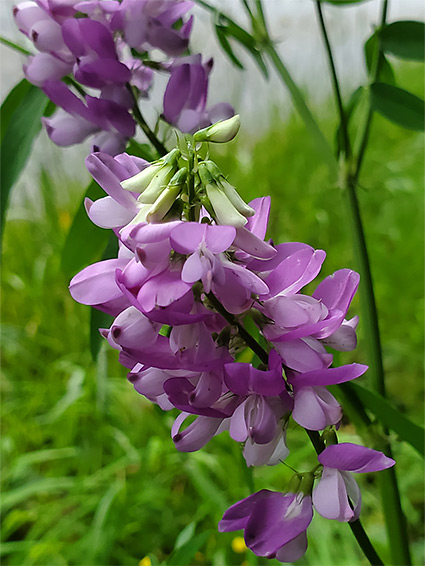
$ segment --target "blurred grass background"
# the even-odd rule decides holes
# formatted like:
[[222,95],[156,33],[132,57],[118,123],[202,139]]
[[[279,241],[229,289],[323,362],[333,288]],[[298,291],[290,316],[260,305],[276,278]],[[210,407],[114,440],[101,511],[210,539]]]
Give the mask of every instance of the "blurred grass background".
[[[125,378],[125,369],[118,365],[116,352],[104,347],[95,365],[89,353],[89,309],[74,302],[67,292],[68,280],[60,270],[61,254],[68,228],[85,188],[66,178],[51,177],[46,166],[34,180],[33,198],[23,197],[19,213],[12,212],[6,225],[4,240],[1,340],[3,353],[1,465],[2,469],[2,563],[13,565],[112,565],[189,564],[217,566],[275,564],[245,551],[236,533],[218,534],[216,525],[228,505],[261,488],[283,489],[292,472],[283,465],[251,471],[245,468],[239,447],[225,434],[212,440],[201,453],[179,454],[172,444],[169,430],[175,414],[165,413],[139,396]],[[423,421],[423,186],[423,136],[405,131],[376,116],[359,191],[372,264],[382,336],[389,394],[393,403],[417,423]],[[272,212],[269,234],[276,241],[302,241],[326,250],[327,256],[321,278],[343,267],[354,267],[344,192],[329,185],[327,172],[302,124],[294,116],[285,124],[276,119],[271,130],[260,139],[244,138],[243,128],[238,140],[213,156],[246,200],[268,194],[272,195]],[[414,450],[394,440],[394,449],[415,564],[423,564],[423,462]],[[309,551],[297,564],[317,566],[366,564],[347,525],[327,521],[316,515],[309,532]],[[388,560],[381,508],[374,475],[356,476],[363,490],[363,524],[387,564]],[[287,438],[291,452],[287,463],[302,472],[316,460],[305,436],[292,425]],[[398,69],[401,84],[423,96],[422,67],[405,64]],[[359,349],[341,356],[341,363],[366,362],[361,323]],[[328,104],[323,106],[319,119],[330,140],[336,127]],[[341,440],[361,441],[348,421],[342,429]],[[351,309],[352,314],[360,312],[358,296]],[[32,213],[35,194],[41,213]]]

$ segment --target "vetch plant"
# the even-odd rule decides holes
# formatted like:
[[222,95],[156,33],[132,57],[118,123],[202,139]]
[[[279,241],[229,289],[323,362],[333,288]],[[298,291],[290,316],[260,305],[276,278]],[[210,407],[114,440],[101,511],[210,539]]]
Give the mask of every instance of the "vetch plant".
[[[293,476],[296,487],[284,494],[262,490],[227,509],[219,526],[220,531],[244,530],[245,543],[255,554],[288,562],[299,559],[307,549],[306,531],[315,509],[324,517],[359,524],[360,492],[350,472],[376,471],[393,466],[395,461],[376,451],[352,444],[335,444],[342,416],[341,406],[326,387],[359,378],[368,368],[360,363],[332,368],[333,356],[325,347],[346,351],[355,348],[357,319],[345,319],[360,278],[352,270],[342,269],[322,281],[310,297],[300,291],[318,275],[326,253],[301,243],[275,243],[265,240],[271,198],[263,197],[246,204],[208,155],[200,139],[225,141],[233,138],[240,122],[237,116],[184,139],[180,146],[150,165],[124,153],[113,158],[103,153],[92,153],[87,159],[88,169],[109,196],[86,204],[91,219],[100,226],[113,228],[119,242],[118,257],[90,265],[71,279],[70,291],[74,299],[116,317],[110,327],[100,330],[111,346],[119,351],[120,362],[130,370],[128,378],[136,390],[166,411],[176,408],[181,411],[171,430],[173,442],[179,451],[192,452],[200,449],[214,436],[228,430],[231,438],[242,445],[247,466],[277,465],[289,455],[286,438],[290,418],[306,429],[319,455],[319,463],[310,471]],[[379,561],[364,532],[358,539],[374,564]],[[238,361],[239,353],[248,347],[252,350],[253,363]],[[256,324],[255,336],[246,330],[247,318]]]
[[[366,243],[357,192],[374,110],[410,129],[423,129],[423,104],[416,96],[393,85],[394,73],[386,55],[423,61],[424,25],[419,22],[387,22],[388,0],[383,0],[380,24],[365,45],[369,84],[356,90],[347,102],[342,97],[321,0],[314,3],[329,63],[339,120],[334,153],[271,40],[261,0],[241,1],[251,27],[247,30],[203,0],[197,2],[212,13],[219,43],[233,64],[243,67],[231,44],[237,41],[253,58],[266,77],[271,65],[281,78],[329,168],[330,178],[347,193],[360,274],[344,267],[319,282],[309,294],[306,289],[319,275],[326,253],[301,242],[277,242],[266,237],[271,197],[259,197],[247,203],[210,156],[210,144],[230,142],[237,135],[242,120],[228,103],[207,104],[208,84],[213,62],[189,51],[193,3],[187,0],[33,0],[14,7],[15,23],[37,51],[31,54],[8,41],[3,42],[30,55],[24,67],[25,79],[8,95],[2,110],[2,214],[6,211],[8,194],[23,166],[42,122],[52,142],[65,147],[91,138],[91,149],[85,164],[93,179],[72,225],[64,251],[64,265],[78,248],[78,256],[65,270],[73,273],[88,265],[72,278],[69,291],[76,301],[93,307],[91,324],[117,353],[135,390],[165,411],[179,410],[170,431],[173,443],[180,452],[196,452],[224,431],[240,445],[246,466],[280,466],[288,457],[292,429],[303,428],[316,453],[310,469],[295,472],[283,492],[261,489],[223,511],[219,532],[243,531],[246,546],[256,555],[293,563],[307,552],[307,532],[315,511],[327,519],[348,523],[370,564],[384,564],[360,523],[361,495],[353,474],[382,471],[380,483],[393,564],[410,564],[409,548],[392,453],[390,429],[423,454],[424,432],[387,402],[378,321]],[[370,368],[376,393],[353,384],[369,367],[356,363],[338,366],[336,353],[355,350],[359,318],[347,314],[360,282]],[[141,111],[157,72],[169,74],[157,123],[151,129]],[[347,414],[371,448],[337,440],[343,417],[342,397]],[[138,125],[151,145],[135,140]],[[96,356],[100,342],[94,337],[91,348]]]

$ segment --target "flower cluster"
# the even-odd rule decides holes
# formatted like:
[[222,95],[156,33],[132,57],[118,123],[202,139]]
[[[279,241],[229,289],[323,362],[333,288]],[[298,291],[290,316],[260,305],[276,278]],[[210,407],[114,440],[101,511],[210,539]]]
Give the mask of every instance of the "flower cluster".
[[[343,417],[341,407],[325,386],[346,382],[362,375],[368,367],[356,363],[332,368],[333,358],[327,347],[346,352],[356,346],[357,317],[347,320],[347,312],[360,280],[354,271],[345,268],[324,279],[309,296],[301,291],[318,275],[326,253],[301,243],[275,243],[265,240],[271,198],[257,198],[247,205],[215,164],[202,155],[204,141],[223,142],[233,138],[239,127],[238,116],[195,133],[193,140],[151,164],[126,154],[113,157],[99,151],[90,155],[86,162],[90,173],[109,195],[94,202],[86,200],[87,211],[94,224],[114,230],[119,240],[119,257],[92,264],[74,277],[69,288],[74,299],[115,316],[111,327],[100,332],[119,353],[120,362],[129,369],[128,378],[138,392],[167,411],[176,408],[181,411],[172,428],[172,438],[177,449],[188,452],[199,450],[214,436],[227,430],[233,440],[243,444],[243,453],[247,466],[273,465],[287,458],[286,430],[290,418],[309,431],[325,431],[321,439],[327,443],[312,471],[296,475],[286,495],[263,490],[228,508],[219,526],[220,531],[243,529],[247,546],[257,555],[277,558],[284,563],[302,557],[307,547],[306,531],[315,509],[326,518],[342,521],[356,520],[360,511],[360,492],[350,472],[370,472],[392,466],[395,462],[376,451],[351,444],[337,444],[335,431]],[[240,352],[252,349],[252,363],[240,360]],[[257,329],[248,333],[247,324]]]
[[[38,53],[30,57],[24,68],[26,77],[31,83],[41,87],[59,109],[53,116],[43,120],[49,136],[56,145],[67,146],[81,142],[93,134],[92,149],[115,155],[124,150],[128,139],[134,136],[136,123],[132,111],[139,97],[146,98],[154,78],[154,69],[170,74],[164,97],[163,119],[185,132],[191,132],[234,114],[230,105],[222,103],[207,109],[208,77],[212,67],[212,60],[203,63],[200,54],[188,55],[188,45],[194,17],[186,17],[193,4],[187,0],[65,0],[35,0],[21,3],[14,8],[14,16],[17,26],[33,43]],[[151,61],[150,55],[153,50],[159,51],[159,60]]]

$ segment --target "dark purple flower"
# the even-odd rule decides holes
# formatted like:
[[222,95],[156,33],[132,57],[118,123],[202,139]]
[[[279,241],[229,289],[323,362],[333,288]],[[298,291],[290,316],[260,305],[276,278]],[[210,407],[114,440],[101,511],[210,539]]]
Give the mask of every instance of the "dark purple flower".
[[235,112],[230,105],[222,103],[210,109],[206,109],[208,85],[208,76],[212,67],[212,59],[203,65],[200,56],[193,56],[186,62],[182,60],[177,62],[172,66],[170,78],[164,96],[164,109],[163,116],[166,121],[175,126],[183,132],[194,132],[219,120],[230,118]]
[[306,545],[305,532],[311,522],[313,513],[311,497],[302,493],[288,493],[284,494],[265,490],[261,490],[230,507],[224,514],[218,526],[219,532],[226,532],[244,529],[244,537],[246,545],[257,555],[271,558],[275,557],[284,562],[288,557],[291,561],[298,559],[305,553]]

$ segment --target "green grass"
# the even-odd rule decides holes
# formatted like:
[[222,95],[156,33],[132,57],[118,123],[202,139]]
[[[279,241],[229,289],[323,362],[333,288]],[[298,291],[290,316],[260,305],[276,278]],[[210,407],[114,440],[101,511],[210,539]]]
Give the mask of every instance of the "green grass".
[[[3,356],[2,465],[2,561],[11,565],[134,565],[147,555],[152,563],[213,565],[274,564],[249,553],[235,554],[231,545],[236,533],[218,534],[216,525],[226,507],[251,493],[249,487],[283,489],[292,472],[285,466],[248,470],[243,465],[240,447],[224,434],[214,439],[201,453],[181,454],[174,449],[169,433],[174,414],[165,413],[139,396],[125,378],[125,370],[117,364],[116,353],[104,347],[96,365],[89,355],[89,309],[74,302],[67,293],[67,281],[60,270],[61,253],[70,221],[83,190],[63,180],[59,184],[46,173],[41,173],[37,190],[43,213],[30,220],[11,220],[6,224],[2,278],[3,296],[1,333]],[[423,256],[421,247],[423,194],[422,137],[399,129],[376,117],[359,193],[373,267],[389,392],[392,402],[417,422],[422,422],[422,306]],[[344,193],[329,185],[326,171],[302,125],[295,118],[285,125],[278,123],[261,140],[240,140],[214,157],[246,199],[271,194],[272,212],[269,234],[276,241],[303,241],[328,251],[322,277],[342,267],[354,267]],[[309,552],[298,564],[317,566],[366,564],[347,526],[315,517],[309,532]],[[422,563],[423,487],[422,463],[414,450],[394,439],[398,473],[416,565]],[[360,477],[364,500],[362,521],[384,559],[388,561],[382,514],[374,474]],[[290,428],[288,464],[303,472],[316,460],[304,434]],[[366,361],[360,325],[360,344],[356,352],[341,356],[341,362]],[[360,441],[348,421],[342,429],[342,439]],[[360,312],[358,298],[350,311]]]

